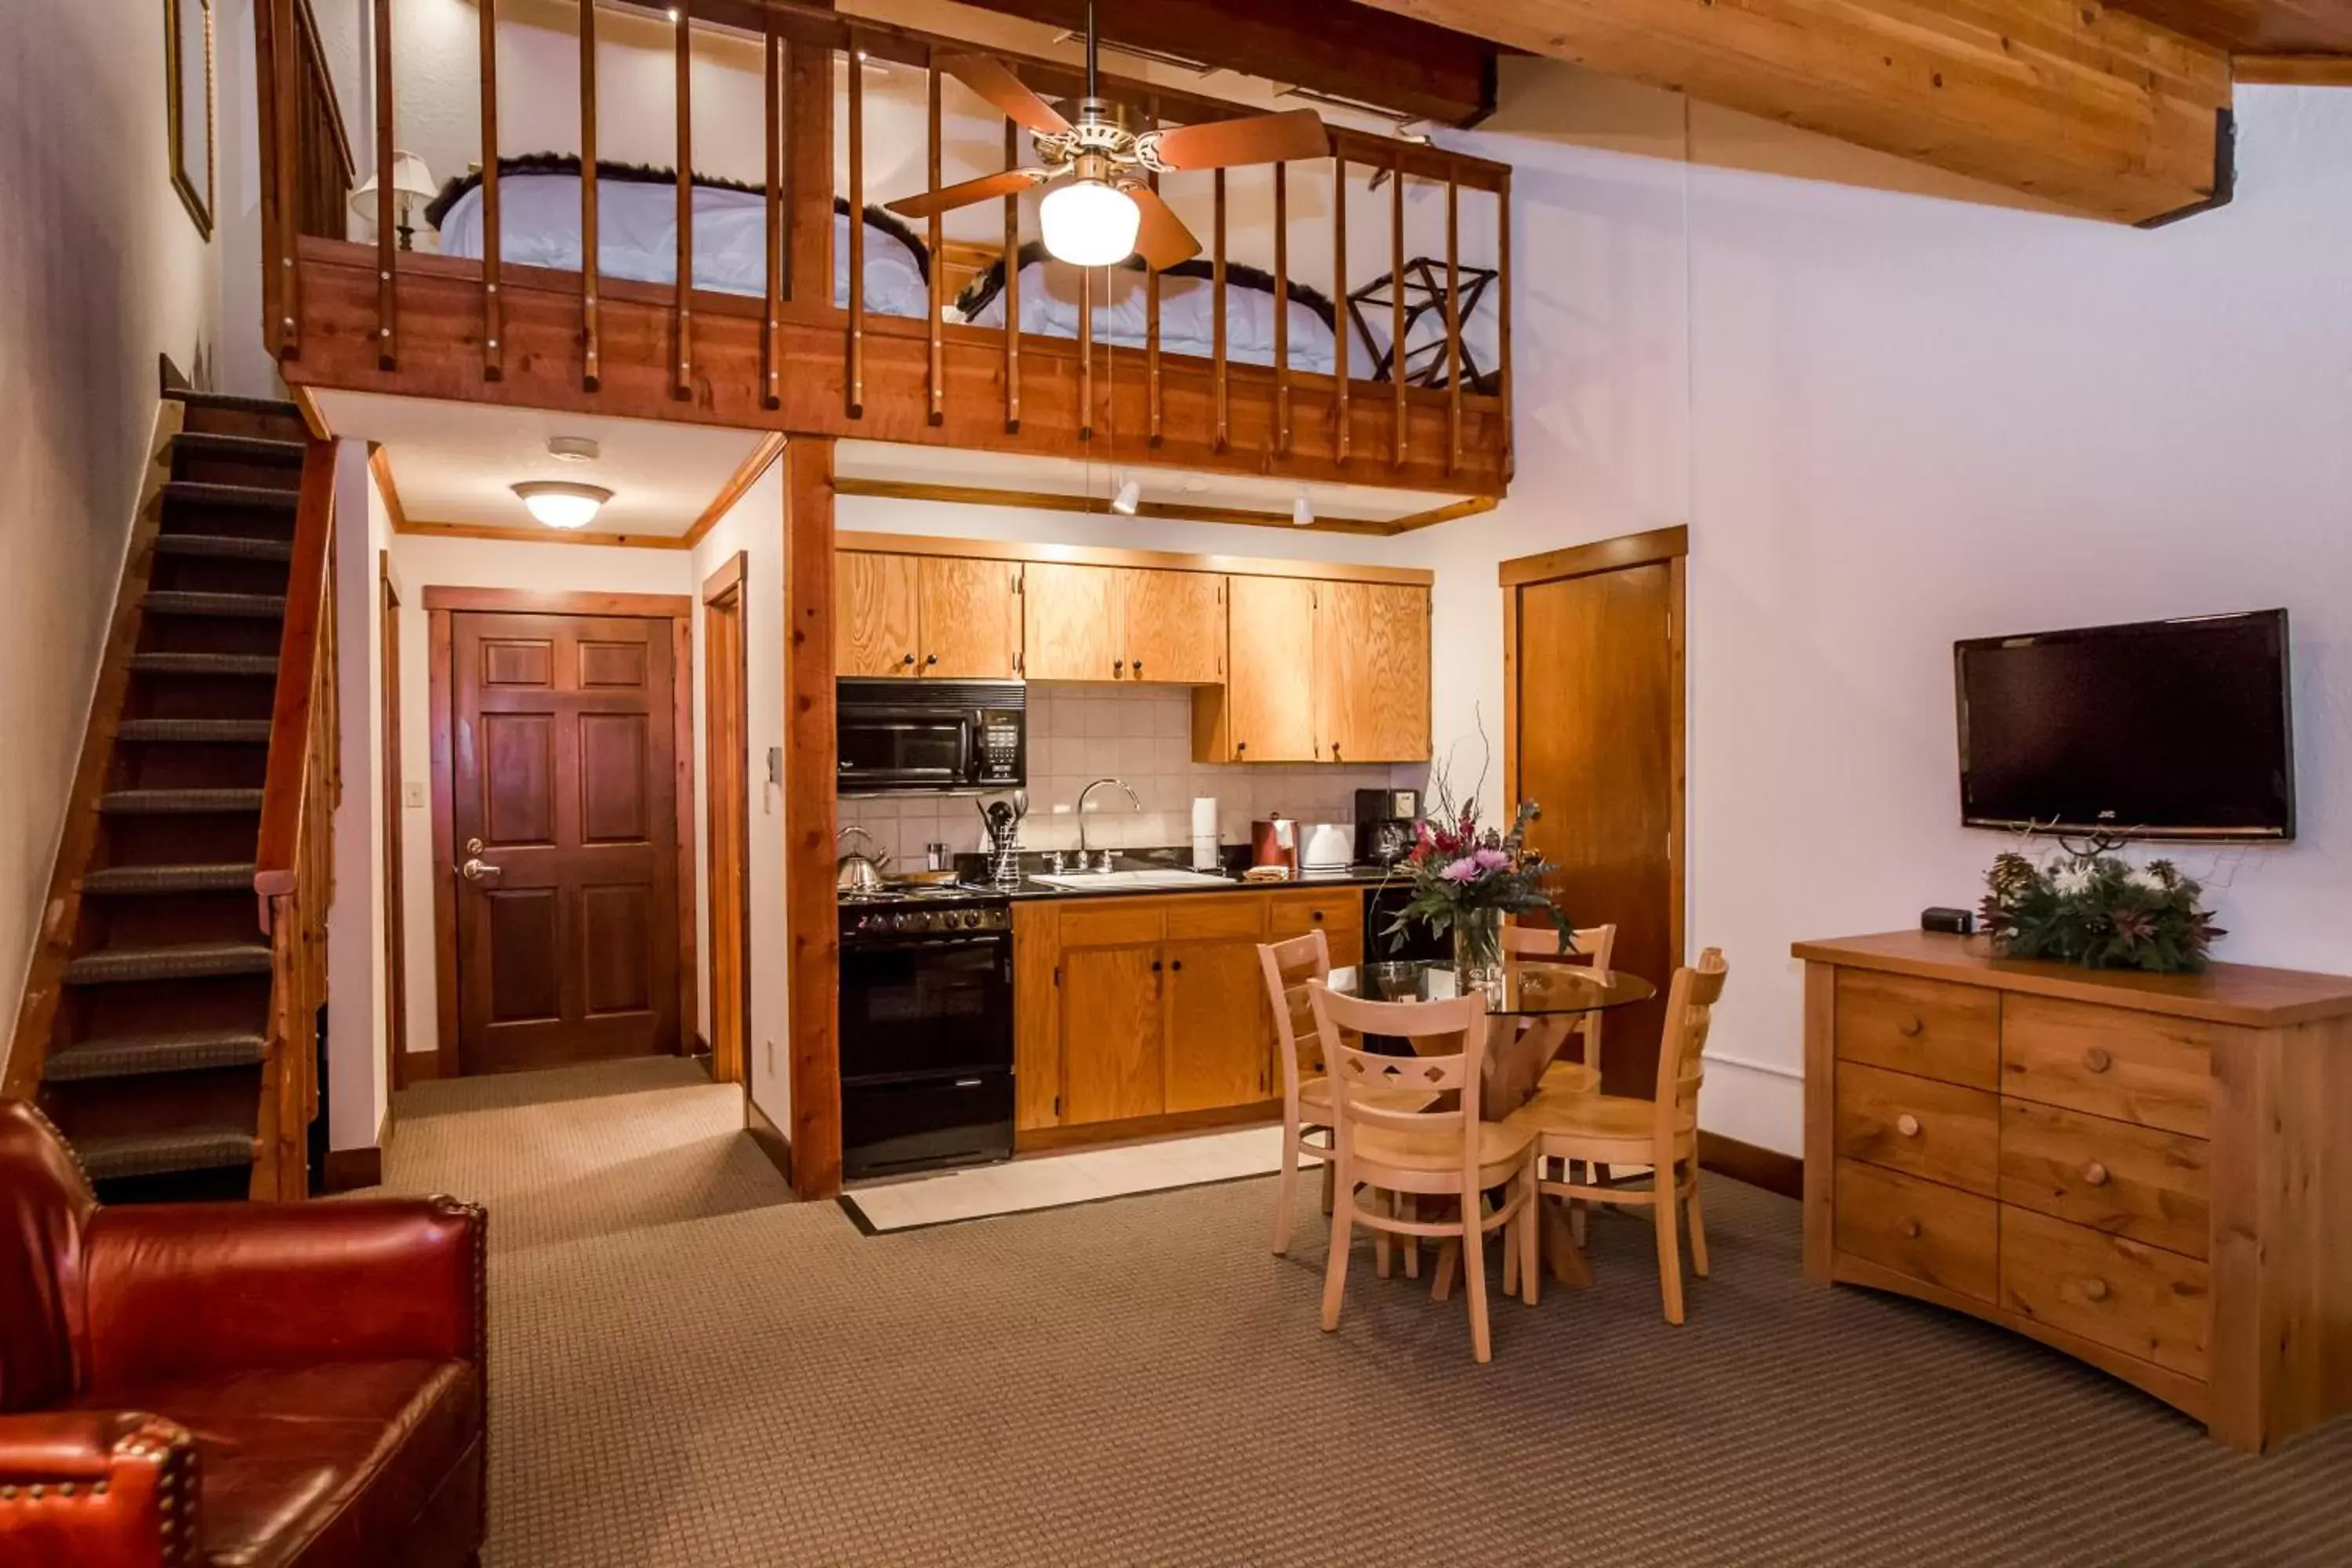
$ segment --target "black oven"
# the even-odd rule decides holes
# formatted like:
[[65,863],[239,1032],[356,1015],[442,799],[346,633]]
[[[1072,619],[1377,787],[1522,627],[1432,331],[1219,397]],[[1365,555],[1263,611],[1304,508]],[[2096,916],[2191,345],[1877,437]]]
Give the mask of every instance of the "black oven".
[[839,1027],[845,1177],[854,1178],[1008,1159],[1013,1152],[1013,975],[1009,903],[1000,896],[969,894],[937,898],[904,897],[841,905]]
[[837,682],[837,788],[844,795],[919,792],[975,792],[1013,788],[1025,784],[1025,687],[1020,681],[952,681],[845,679]]

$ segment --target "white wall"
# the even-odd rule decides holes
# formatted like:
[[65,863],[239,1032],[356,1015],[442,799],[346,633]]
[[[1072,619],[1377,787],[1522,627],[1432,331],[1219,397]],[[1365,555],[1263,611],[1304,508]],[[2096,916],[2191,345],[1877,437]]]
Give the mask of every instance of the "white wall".
[[159,352],[202,381],[218,354],[215,257],[168,184],[163,11],[150,0],[92,0],[73,5],[0,5],[0,205],[10,216],[0,231],[0,557],[18,589],[0,624],[0,734],[7,737],[9,769],[0,796],[0,996],[17,997],[35,938],[156,415]]
[[742,594],[747,722],[748,963],[750,1006],[747,1028],[749,1097],[777,1127],[790,1129],[788,963],[783,921],[782,792],[769,780],[769,751],[782,744],[784,658],[783,468],[774,464],[712,528],[691,554],[695,595],[695,724],[698,788],[696,805],[698,979],[697,1027],[708,1039],[711,1008],[707,981],[711,952],[707,674],[709,644],[699,585],[739,551],[746,556]]
[[407,1047],[411,1054],[436,1050],[439,1043],[434,929],[434,851],[429,805],[406,805],[408,784],[430,782],[430,689],[428,626],[424,601],[427,587],[474,586],[559,592],[594,591],[686,595],[697,587],[689,552],[439,538],[415,534],[391,536],[392,567],[404,596],[400,613],[400,658],[404,900]]
[[334,891],[328,929],[329,1009],[329,1147],[339,1150],[376,1146],[388,1101],[386,1073],[386,957],[383,847],[385,819],[380,693],[383,678],[379,554],[391,539],[388,511],[369,468],[365,442],[341,441],[337,456],[335,610],[342,797],[333,820]]
[[1407,540],[1440,574],[1434,626],[1441,730],[1475,698],[1500,742],[1499,559],[1675,521],[1690,524],[1690,942],[1725,947],[1736,974],[1714,1029],[1713,1054],[1738,1067],[1711,1078],[1705,1119],[1729,1134],[1791,1152],[1800,1147],[1801,979],[1790,941],[1909,926],[1927,904],[1972,904],[2000,836],[1959,828],[1949,645],[1963,637],[2284,604],[2293,614],[2301,837],[2292,847],[2177,857],[2209,883],[2230,960],[2352,970],[2352,93],[2248,88],[2240,92],[2239,191],[2231,206],[2154,232],[1752,171],[1760,165],[1853,177],[1852,152],[1698,108],[1660,94],[1634,103],[1643,140],[1666,124],[1688,162],[1638,158],[1560,140],[1470,135],[1464,145],[1518,164],[1520,277],[1519,477],[1504,508]]

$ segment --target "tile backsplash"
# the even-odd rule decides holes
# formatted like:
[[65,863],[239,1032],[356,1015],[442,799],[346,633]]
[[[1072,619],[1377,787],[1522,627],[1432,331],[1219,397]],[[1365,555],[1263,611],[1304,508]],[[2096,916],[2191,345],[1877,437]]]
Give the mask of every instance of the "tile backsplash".
[[[1087,841],[1092,847],[1129,848],[1190,845],[1192,801],[1202,795],[1218,799],[1221,841],[1246,844],[1251,823],[1277,812],[1303,822],[1348,822],[1358,788],[1426,787],[1426,764],[1342,767],[1320,764],[1202,764],[1192,761],[1192,689],[1181,686],[1057,683],[1028,686],[1028,816],[1023,847],[1034,850],[1074,849],[1077,843],[1076,800],[1088,783],[1108,775],[1132,786],[1143,805],[1135,811],[1124,793],[1109,786],[1095,791],[1087,814]],[[971,796],[901,795],[841,800],[838,823],[866,826],[879,849],[918,868],[926,844],[944,841],[960,853],[984,847],[984,832]]]

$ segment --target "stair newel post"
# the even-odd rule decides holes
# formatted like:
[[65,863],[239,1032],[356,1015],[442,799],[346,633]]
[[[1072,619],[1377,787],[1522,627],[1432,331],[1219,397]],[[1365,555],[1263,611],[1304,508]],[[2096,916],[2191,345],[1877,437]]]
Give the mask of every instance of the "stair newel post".
[[396,369],[396,234],[399,226],[396,207],[392,13],[392,0],[373,0],[373,27],[376,153],[376,205],[378,267],[378,360],[381,370]]

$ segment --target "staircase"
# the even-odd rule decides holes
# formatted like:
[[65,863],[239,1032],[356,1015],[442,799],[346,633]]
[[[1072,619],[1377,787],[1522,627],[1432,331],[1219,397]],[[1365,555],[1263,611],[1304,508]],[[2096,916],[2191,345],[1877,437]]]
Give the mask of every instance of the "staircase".
[[37,953],[27,1023],[38,1001],[49,1009],[37,1093],[109,1202],[243,1197],[258,1186],[255,1170],[272,1131],[264,1102],[273,1019],[273,951],[255,894],[256,858],[308,433],[292,405],[184,392],[151,542],[135,533],[122,593],[136,615],[119,614],[98,706],[119,691],[117,710],[93,712],[92,768],[104,725],[113,739],[94,800],[79,792],[70,810],[93,816],[67,825],[66,854],[79,848],[79,904],[68,931],[53,931],[47,994]]

